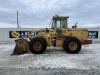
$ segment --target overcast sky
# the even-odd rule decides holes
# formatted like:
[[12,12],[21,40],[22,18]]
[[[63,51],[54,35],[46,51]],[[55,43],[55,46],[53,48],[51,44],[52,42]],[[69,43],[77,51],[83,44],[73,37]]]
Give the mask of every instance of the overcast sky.
[[100,0],[0,0],[0,28],[9,27],[17,27],[16,22],[16,12],[19,11],[19,22],[22,28],[27,28],[25,27],[32,28],[49,27],[49,26],[52,16],[57,14],[60,15],[65,16],[69,16],[69,27],[70,27],[76,23],[77,21],[78,23],[78,27],[100,27]]

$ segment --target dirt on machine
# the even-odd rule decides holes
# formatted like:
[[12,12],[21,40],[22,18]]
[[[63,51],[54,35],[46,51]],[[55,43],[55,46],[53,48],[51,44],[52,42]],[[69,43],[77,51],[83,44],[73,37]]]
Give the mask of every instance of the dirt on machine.
[[38,31],[36,31],[34,36],[31,35],[31,33],[29,33],[28,38],[30,40],[24,39],[26,38],[22,39],[19,39],[15,40],[16,45],[12,54],[13,55],[18,55],[26,53],[29,51],[30,51],[34,54],[40,54],[44,53],[44,52],[48,46],[49,47],[53,46],[56,47],[62,47],[66,52],[71,54],[75,54],[79,53],[82,47],[82,45],[85,45],[92,44],[92,40],[89,40],[88,37],[88,30],[85,28],[77,28],[77,23],[71,28],[68,27],[68,20],[69,16],[60,16],[56,15],[52,17],[52,19],[51,28],[41,29]]

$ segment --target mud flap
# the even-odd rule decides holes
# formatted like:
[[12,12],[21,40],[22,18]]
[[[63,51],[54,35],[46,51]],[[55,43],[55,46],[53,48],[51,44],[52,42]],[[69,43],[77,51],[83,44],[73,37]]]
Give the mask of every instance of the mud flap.
[[27,40],[25,39],[17,39],[19,40],[15,40],[16,45],[15,46],[13,53],[10,55],[20,55],[28,52],[29,50],[29,44]]

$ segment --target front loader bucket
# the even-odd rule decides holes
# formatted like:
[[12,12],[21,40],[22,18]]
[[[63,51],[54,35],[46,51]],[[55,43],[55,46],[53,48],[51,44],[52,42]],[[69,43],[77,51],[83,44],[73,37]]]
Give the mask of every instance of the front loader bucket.
[[17,39],[19,40],[15,40],[16,45],[15,46],[13,53],[10,55],[20,55],[28,52],[29,50],[29,44],[27,40],[25,39]]

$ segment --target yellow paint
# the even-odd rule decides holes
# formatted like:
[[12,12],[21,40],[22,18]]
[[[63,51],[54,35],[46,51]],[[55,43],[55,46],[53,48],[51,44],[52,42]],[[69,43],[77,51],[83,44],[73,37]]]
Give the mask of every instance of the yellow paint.
[[[86,28],[68,28],[68,18],[70,17],[66,16],[59,16],[55,15],[57,16],[53,16],[53,20],[55,20],[55,21],[60,19],[61,20],[62,20],[60,24],[62,25],[61,28],[57,28],[56,24],[55,26],[56,22],[52,24],[54,24],[53,28],[52,26],[50,30],[48,31],[50,32],[46,32],[45,30],[40,30],[36,32],[38,34],[34,36],[31,36],[29,33],[29,38],[31,38],[31,39],[35,37],[42,37],[45,41],[46,39],[47,44],[47,48],[48,47],[52,46],[54,42],[52,42],[53,38],[56,38],[56,47],[62,47],[65,40],[66,39],[69,37],[75,37],[80,40],[82,44],[84,44],[84,40],[87,40],[88,38],[87,39],[88,33]],[[75,42],[71,42],[69,45],[69,47],[71,50],[75,50],[77,48],[77,44]],[[33,45],[34,48],[37,48],[35,47],[37,46]],[[66,23],[66,27],[65,25]],[[72,46],[73,44],[73,48]],[[40,46],[41,48],[41,45]]]

